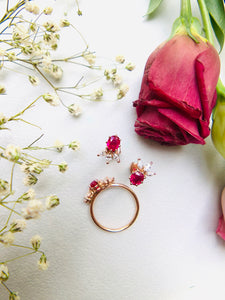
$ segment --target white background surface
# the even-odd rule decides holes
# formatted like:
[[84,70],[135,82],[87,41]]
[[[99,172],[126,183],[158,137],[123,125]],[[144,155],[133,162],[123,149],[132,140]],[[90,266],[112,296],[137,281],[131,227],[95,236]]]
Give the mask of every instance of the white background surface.
[[[215,233],[218,218],[221,213],[219,199],[220,193],[224,185],[224,161],[214,148],[209,137],[205,146],[197,145],[188,145],[184,147],[165,147],[137,136],[134,129],[136,114],[131,102],[137,99],[145,63],[149,55],[157,45],[167,39],[170,34],[172,23],[179,14],[179,1],[165,0],[152,20],[147,21],[143,16],[148,6],[148,0],[116,0],[112,1],[98,0],[81,0],[80,5],[84,16],[78,17],[74,12],[74,1],[56,1],[59,16],[67,9],[70,18],[74,15],[74,22],[89,42],[91,50],[95,50],[97,55],[110,58],[122,54],[137,65],[136,69],[125,78],[130,87],[127,98],[119,102],[107,102],[93,103],[77,100],[83,109],[83,115],[77,119],[72,118],[62,107],[53,108],[45,103],[41,102],[31,111],[26,114],[27,119],[39,123],[43,130],[30,128],[25,125],[11,126],[12,131],[1,133],[1,144],[15,143],[24,146],[30,143],[43,132],[44,136],[38,145],[52,145],[57,138],[66,143],[77,138],[81,144],[80,152],[65,151],[61,154],[46,154],[57,162],[65,160],[70,164],[67,173],[61,174],[51,170],[41,176],[37,188],[40,194],[56,193],[61,198],[61,205],[51,212],[43,214],[40,220],[30,222],[30,226],[21,236],[24,243],[28,243],[31,236],[38,233],[43,237],[43,247],[50,262],[49,270],[41,273],[36,267],[37,257],[31,257],[9,265],[12,276],[8,282],[9,286],[18,291],[24,300],[184,300],[210,300],[225,297],[225,243]],[[134,187],[140,202],[140,214],[134,225],[124,232],[113,234],[98,229],[91,220],[88,207],[83,202],[89,183],[96,178],[102,179],[107,176],[115,176],[117,182],[129,184],[129,169],[130,163],[140,157],[145,162],[154,161],[154,170],[158,175],[147,179],[143,186]],[[1,100],[1,111],[12,114],[22,108],[39,94],[42,86],[36,90],[25,83],[23,76],[0,75],[2,80],[7,83],[8,96]],[[102,158],[96,155],[104,149],[107,137],[116,133],[122,140],[121,164],[113,162],[107,166]],[[101,218],[106,219],[105,214],[113,205],[107,201],[99,212]],[[120,209],[118,221],[126,219],[126,205]],[[23,177],[18,169],[16,186],[21,184]],[[7,299],[7,293],[0,287],[0,299]],[[67,51],[73,42],[68,38],[63,47]],[[115,203],[119,205],[120,193],[116,193]],[[64,96],[67,103],[75,101],[68,96]],[[7,248],[1,249],[2,255],[7,256]],[[7,172],[0,168],[0,178]],[[109,199],[114,200],[114,194],[108,194]],[[220,58],[225,62],[224,51]],[[225,77],[222,72],[222,78],[225,83]],[[68,78],[74,74],[70,71]],[[198,14],[195,6],[194,11]]]

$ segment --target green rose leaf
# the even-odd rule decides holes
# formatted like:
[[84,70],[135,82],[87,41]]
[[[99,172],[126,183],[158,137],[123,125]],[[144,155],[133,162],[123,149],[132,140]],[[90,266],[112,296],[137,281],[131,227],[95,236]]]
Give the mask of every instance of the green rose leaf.
[[222,50],[224,44],[225,32],[225,15],[224,4],[223,0],[205,0],[206,5],[210,16],[213,29],[220,46],[220,50]]
[[146,15],[151,15],[158,7],[162,1],[163,0],[150,0],[149,6],[147,11]]

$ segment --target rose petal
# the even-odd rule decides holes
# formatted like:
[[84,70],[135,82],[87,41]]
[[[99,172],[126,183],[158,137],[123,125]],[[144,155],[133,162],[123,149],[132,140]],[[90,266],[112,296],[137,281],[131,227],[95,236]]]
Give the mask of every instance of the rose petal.
[[[153,89],[165,96],[164,100],[172,102],[180,108],[195,113],[201,111],[201,106],[198,88],[195,76],[195,59],[199,53],[201,53],[207,46],[205,42],[196,43],[186,35],[182,36],[176,36],[167,42],[164,47],[160,49],[149,71],[148,79],[150,84]],[[162,66],[168,66],[162,71]]]
[[197,120],[193,119],[181,112],[177,109],[173,108],[174,109],[167,109],[169,108],[162,109],[162,108],[158,110],[159,112],[168,118],[173,122],[192,136],[196,142],[194,143],[201,144],[205,144],[205,143],[204,139],[200,136],[196,121]]
[[216,230],[216,232],[224,241],[225,239],[225,222],[223,216],[223,214],[219,219],[218,226]]
[[215,97],[215,89],[217,84],[218,78],[218,74],[220,71],[220,63],[219,58],[215,49],[211,44],[207,43],[208,48],[197,56],[195,64],[196,74],[202,106],[203,115],[202,119],[208,120],[210,116],[212,108],[214,107],[216,98]]

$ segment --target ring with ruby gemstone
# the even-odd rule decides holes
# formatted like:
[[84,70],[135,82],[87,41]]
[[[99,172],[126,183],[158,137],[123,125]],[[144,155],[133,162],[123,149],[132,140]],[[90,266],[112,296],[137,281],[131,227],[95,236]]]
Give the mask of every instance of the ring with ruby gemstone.
[[145,165],[142,163],[141,159],[138,159],[136,163],[134,162],[133,161],[130,167],[131,174],[129,178],[130,180],[130,184],[133,185],[137,186],[143,183],[143,182],[147,175],[148,176],[152,176],[157,174],[152,171],[152,166],[153,162],[151,162]]
[[[84,201],[88,204],[90,204],[90,213],[93,220],[96,225],[100,228],[106,231],[111,232],[119,232],[124,230],[128,228],[134,223],[137,218],[139,211],[139,202],[137,197],[133,190],[131,189],[127,186],[123,184],[119,183],[115,183],[115,179],[113,178],[106,178],[103,180],[94,180],[90,183],[88,192],[84,199]],[[133,217],[129,223],[121,227],[115,228],[110,228],[103,225],[96,219],[94,212],[94,204],[97,197],[100,193],[109,188],[113,188],[114,187],[118,187],[124,189],[130,193],[134,200],[136,205],[136,209]]]
[[106,147],[104,151],[100,154],[97,155],[100,156],[105,156],[106,160],[107,165],[111,160],[116,160],[119,164],[120,160],[120,156],[119,158],[121,151],[121,142],[120,138],[116,135],[114,135],[109,137],[106,143]]

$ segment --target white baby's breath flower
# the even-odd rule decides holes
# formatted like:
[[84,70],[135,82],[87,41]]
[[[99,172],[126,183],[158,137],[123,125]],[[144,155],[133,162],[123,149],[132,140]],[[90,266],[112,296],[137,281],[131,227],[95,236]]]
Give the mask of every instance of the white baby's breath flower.
[[113,84],[117,87],[118,86],[122,83],[122,77],[117,74],[114,74],[111,79],[112,79]]
[[34,163],[30,164],[30,172],[32,172],[38,174],[42,173],[43,172],[43,168],[42,168],[41,164],[36,162],[37,163]]
[[[50,33],[45,33],[43,36],[43,40],[46,45],[51,47],[54,50],[58,49],[57,48],[58,41],[60,36],[58,35],[60,34]],[[48,64],[48,67],[50,67],[50,64]],[[49,55],[48,57],[50,57]]]
[[9,273],[7,265],[3,264],[0,264],[0,282],[2,281],[6,281],[9,277]]
[[41,62],[42,66],[43,67],[47,68],[52,64],[52,60],[50,56],[48,55],[44,55],[42,58]]
[[23,181],[24,185],[28,186],[35,185],[37,183],[38,179],[36,176],[30,173],[24,178],[24,179]]
[[63,71],[61,67],[56,65],[52,64],[50,70],[50,74],[57,80],[61,79],[63,74]]
[[39,160],[39,164],[43,167],[41,168],[48,168],[50,166],[51,162],[50,160],[44,159],[40,161]]
[[125,57],[122,55],[118,55],[118,57],[117,55],[115,59],[116,61],[117,62],[121,64],[123,64],[125,61]]
[[0,243],[4,244],[5,246],[9,246],[14,242],[15,238],[14,234],[11,232],[7,232],[0,235]]
[[26,219],[34,219],[39,218],[41,213],[44,211],[44,207],[41,201],[36,199],[34,199],[29,201],[27,207],[22,209],[23,217]]
[[59,171],[60,172],[62,173],[66,172],[67,168],[68,170],[68,165],[65,161],[63,162],[62,162],[58,165]]
[[21,42],[27,42],[29,38],[28,30],[27,29],[23,24],[19,23],[20,24],[16,24],[13,29],[13,33],[12,37],[14,41]]
[[44,271],[48,269],[49,265],[49,261],[48,263],[47,258],[45,254],[41,254],[43,255],[41,256],[39,261],[38,262],[39,269]]
[[68,108],[68,111],[74,116],[76,117],[80,115],[82,112],[82,111],[81,107],[77,104],[73,103],[75,104],[71,104]]
[[8,52],[7,55],[9,61],[15,61],[16,60],[16,56],[15,52]]
[[2,113],[0,113],[0,126],[4,124],[8,121],[8,118]]
[[1,47],[0,48],[0,56],[4,56],[6,54],[6,50]]
[[4,154],[8,160],[9,159],[11,161],[17,162],[21,155],[21,148],[19,146],[11,145],[11,144],[7,146],[4,152]]
[[120,99],[124,97],[129,90],[129,89],[128,85],[124,84],[120,86],[119,91],[117,95],[117,99]]
[[16,293],[12,292],[11,292],[9,296],[9,300],[20,300],[20,297],[16,291]]
[[96,56],[92,53],[86,53],[88,54],[83,54],[83,57],[92,67],[95,63]]
[[2,84],[0,84],[0,94],[4,94],[6,91],[5,86]]
[[29,80],[32,85],[37,86],[39,83],[39,78],[38,77],[29,75]]
[[22,172],[26,173],[26,174],[30,173],[29,164],[25,162],[23,162],[20,166]]
[[55,106],[59,105],[60,101],[59,103],[59,97],[55,94],[45,93],[47,94],[43,94],[43,96],[42,96],[45,101],[53,106]]
[[34,199],[36,194],[34,190],[35,189],[30,188],[27,192],[24,193],[19,197],[17,201],[19,202],[24,201],[28,201]]
[[37,251],[40,247],[42,239],[40,235],[35,235],[31,238],[30,242],[34,250]]
[[130,62],[130,63],[127,64],[125,68],[129,71],[131,71],[135,69],[135,64],[134,64]]
[[57,152],[62,152],[63,148],[64,148],[64,144],[60,141],[58,140],[56,140],[54,144],[55,149],[56,147]]
[[50,32],[56,32],[60,30],[59,26],[54,22],[52,21],[48,21],[43,24],[43,25],[46,30]]
[[5,180],[0,179],[0,196],[3,196],[9,193],[9,189],[10,187],[9,183]]
[[103,96],[103,89],[101,88],[99,88],[95,90],[91,95],[91,99],[94,100],[101,100]]
[[21,232],[26,228],[26,224],[27,225],[25,220],[23,219],[16,219],[18,220],[14,220],[10,225],[10,227],[9,231],[12,232]]
[[72,141],[68,146],[69,148],[75,151],[79,149],[80,149],[80,143],[77,141]]
[[25,8],[27,11],[36,15],[40,13],[39,12],[40,10],[38,5],[37,5],[35,1],[26,1]]
[[43,11],[45,15],[50,15],[52,13],[53,9],[52,7],[48,6],[49,7],[45,7]]
[[66,19],[61,19],[59,24],[61,28],[62,27],[66,27],[70,26],[70,22]]
[[49,195],[51,196],[47,197],[45,205],[47,210],[49,210],[59,205],[60,203],[60,202],[59,198],[55,195]]

